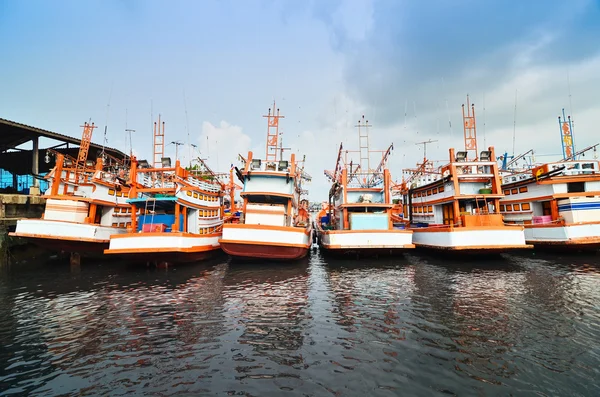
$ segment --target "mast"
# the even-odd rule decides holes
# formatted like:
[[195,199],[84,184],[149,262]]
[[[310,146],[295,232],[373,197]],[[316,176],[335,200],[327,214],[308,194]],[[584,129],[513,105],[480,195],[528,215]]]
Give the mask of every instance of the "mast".
[[76,163],[75,166],[75,182],[79,182],[78,177],[83,174],[86,167],[86,163],[87,159],[93,131],[96,127],[93,122],[92,124],[85,122],[83,126],[83,131]]
[[467,113],[465,113],[465,104],[462,105],[463,119],[464,132],[465,150],[467,153],[467,159],[469,159],[469,152],[474,152],[474,156],[472,159],[476,160],[478,157],[477,144],[475,115],[474,104],[470,104],[469,100],[469,96],[467,94]]
[[565,112],[563,107],[562,111],[563,115],[562,121],[560,115],[558,118],[561,136],[561,140],[564,160],[569,160],[571,159],[576,160],[577,155],[575,152],[574,140],[572,132],[572,123],[571,116],[565,117]]
[[154,122],[154,126],[153,143],[154,141],[153,150],[154,154],[153,163],[153,168],[162,168],[162,159],[164,156],[164,134],[165,122],[163,121],[161,126],[161,117],[159,113],[158,122]]
[[276,104],[274,100],[273,109],[273,113],[270,107],[268,111],[268,115],[262,115],[268,119],[267,135],[266,152],[266,156],[265,160],[268,162],[272,161],[273,162],[277,161],[277,154],[279,149],[283,153],[283,148],[278,148],[278,139],[279,135],[278,122],[279,118],[283,118],[286,116],[281,116],[278,108],[276,108]]
[[360,159],[359,166],[362,173],[366,173],[370,172],[370,158],[369,139],[368,128],[372,126],[368,124],[368,120],[365,120],[365,116],[363,114],[362,117],[358,122],[359,123],[354,127],[358,127],[359,141],[359,147]]

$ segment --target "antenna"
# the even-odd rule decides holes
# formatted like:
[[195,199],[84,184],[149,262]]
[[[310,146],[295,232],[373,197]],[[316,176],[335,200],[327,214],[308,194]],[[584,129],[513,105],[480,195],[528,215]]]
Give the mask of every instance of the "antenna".
[[175,145],[176,151],[175,161],[176,160],[178,160],[178,147],[185,144],[179,141],[173,141],[169,143]]
[[[191,168],[192,156],[192,151],[190,139],[189,124],[186,99],[185,92],[185,90],[183,90],[184,107],[186,123],[187,141],[187,142],[189,149],[189,164]],[[177,155],[176,158],[177,160]]]
[[474,104],[470,104],[469,99],[469,95],[467,95],[467,112],[465,115],[465,104],[462,105],[464,131],[465,151],[474,151],[476,160],[478,156],[477,146],[476,129],[475,115]]
[[517,105],[517,90],[515,90],[515,102],[514,111],[513,130],[513,149],[512,154],[514,157],[515,153],[516,133],[516,125]]
[[370,170],[369,142],[368,128],[372,126],[368,124],[368,122],[363,115],[356,126],[354,126],[358,128],[359,137],[360,165],[362,172],[368,173]]
[[424,162],[427,162],[426,150],[427,144],[432,144],[430,143],[438,142],[438,140],[433,140],[429,139],[429,140],[416,143],[415,145],[423,145],[424,157]]
[[[484,147],[487,147],[486,142],[486,116],[485,97],[485,93],[484,91],[483,98],[483,131]],[[514,154],[514,147],[513,149],[513,156]]]
[[266,154],[266,162],[272,161],[274,162],[278,160],[277,159],[278,143],[279,131],[278,126],[279,118],[283,118],[286,116],[281,116],[274,100],[273,109],[269,108],[268,115],[263,115],[263,117],[266,117],[268,121],[267,135]]
[[448,101],[445,88],[445,83],[444,78],[442,78],[442,82],[445,100],[447,113],[449,125],[450,136],[452,137],[452,126],[451,121],[449,108]]
[[164,132],[165,124],[164,120],[161,125],[161,116],[159,113],[158,119],[158,123],[154,122],[154,149],[153,168],[162,168],[162,159],[164,156]]

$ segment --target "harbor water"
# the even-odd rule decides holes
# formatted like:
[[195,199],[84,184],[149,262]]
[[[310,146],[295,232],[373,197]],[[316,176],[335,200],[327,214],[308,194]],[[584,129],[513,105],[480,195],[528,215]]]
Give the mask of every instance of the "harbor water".
[[4,266],[0,275],[0,396],[106,395],[335,396],[535,395],[542,396],[600,396],[600,268],[597,256],[506,255],[494,260],[449,260],[412,252],[401,257],[357,260],[328,259],[315,252],[308,259],[295,263],[231,263],[225,256],[206,263],[159,269],[106,261],[70,267],[68,261],[48,260]]

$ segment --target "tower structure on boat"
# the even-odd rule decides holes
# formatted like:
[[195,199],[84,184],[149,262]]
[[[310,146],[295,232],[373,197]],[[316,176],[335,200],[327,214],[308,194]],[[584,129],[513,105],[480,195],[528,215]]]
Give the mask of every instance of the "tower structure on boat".
[[564,108],[558,119],[560,128],[563,159],[559,161],[534,165],[528,169],[503,176],[502,185],[504,196],[500,202],[500,209],[506,223],[524,225],[526,241],[536,247],[551,248],[558,248],[566,250],[595,250],[600,248],[600,164],[596,157],[584,159],[585,153],[591,150],[596,154],[598,143],[579,151],[575,151],[572,120],[570,116],[565,117]]
[[243,170],[236,169],[236,175],[244,186],[240,194],[243,201],[241,215],[238,222],[224,223],[223,234],[220,243],[223,250],[228,254],[236,258],[290,260],[299,259],[306,256],[312,243],[312,227],[308,211],[308,200],[300,198],[303,193],[302,181],[310,178],[299,165],[293,152],[288,159],[283,154],[284,149],[280,144],[279,122],[283,117],[274,102],[265,117],[267,121],[266,154],[264,158],[256,157],[251,151],[243,163]]
[[515,249],[530,248],[525,242],[523,226],[508,226],[504,224],[499,210],[499,201],[503,196],[499,171],[493,146],[478,153],[474,104],[467,99],[467,106],[463,105],[464,149],[459,152],[449,148],[449,163],[436,169],[428,161],[426,157],[416,170],[409,175],[403,187],[404,216],[408,221],[413,232],[413,242],[418,247],[432,249],[479,253],[488,252],[502,252]]
[[[387,163],[393,148],[393,143],[385,151],[371,151],[369,144],[368,120],[362,116],[357,125],[359,138],[359,151],[344,150],[342,143],[338,151],[336,163],[333,171],[325,171],[325,175],[332,183],[329,193],[327,209],[329,213],[316,219],[320,247],[329,252],[345,254],[372,253],[388,253],[413,248],[411,231],[405,230],[403,226],[394,227],[394,220],[392,196],[393,185]],[[370,157],[376,152],[382,157],[374,170],[370,166]],[[353,153],[358,154],[359,160],[356,164],[351,158]]]

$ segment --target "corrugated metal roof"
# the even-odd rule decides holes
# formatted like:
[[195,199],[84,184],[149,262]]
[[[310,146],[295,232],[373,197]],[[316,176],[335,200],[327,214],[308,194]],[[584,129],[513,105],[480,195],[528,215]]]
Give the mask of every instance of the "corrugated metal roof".
[[[6,119],[0,118],[0,148],[4,151],[8,149],[13,148],[31,140],[32,137],[39,136],[79,145],[81,138],[77,138],[62,134],[27,125]],[[105,146],[104,149],[114,156],[121,157],[127,156],[124,153],[117,149]],[[98,149],[102,149],[102,145],[91,142],[90,146]]]

